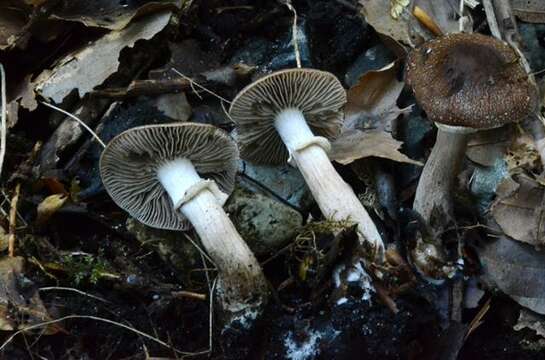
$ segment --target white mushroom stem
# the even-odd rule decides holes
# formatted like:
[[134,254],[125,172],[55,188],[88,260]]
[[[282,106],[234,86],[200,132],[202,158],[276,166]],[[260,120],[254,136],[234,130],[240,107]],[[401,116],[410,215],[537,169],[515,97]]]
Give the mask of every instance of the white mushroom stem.
[[333,166],[323,147],[330,147],[326,139],[314,136],[306,121],[302,112],[297,109],[286,109],[278,114],[275,119],[275,127],[289,151],[291,158],[304,177],[320,209],[325,217],[339,221],[348,219],[356,223],[358,231],[363,239],[373,246],[377,254],[381,254],[383,249],[383,241],[374,223],[350,186],[342,179]]
[[219,273],[218,293],[224,309],[232,313],[237,313],[247,310],[253,310],[248,308],[261,305],[266,292],[266,282],[259,263],[225,212],[222,207],[224,199],[218,196],[219,190],[214,182],[202,179],[196,171],[191,161],[184,159],[176,159],[165,164],[159,168],[157,173],[159,180],[175,205],[192,224],[200,238],[203,246],[210,257],[214,261]]
[[[468,132],[461,131],[449,131],[447,128],[439,127],[435,144],[430,155],[427,160],[418,183],[413,208],[419,214],[428,225],[434,213],[439,217],[437,220],[441,220],[446,225],[447,220],[452,217],[452,201],[451,194],[465,154],[468,140]],[[436,228],[435,231],[442,231],[442,229]]]

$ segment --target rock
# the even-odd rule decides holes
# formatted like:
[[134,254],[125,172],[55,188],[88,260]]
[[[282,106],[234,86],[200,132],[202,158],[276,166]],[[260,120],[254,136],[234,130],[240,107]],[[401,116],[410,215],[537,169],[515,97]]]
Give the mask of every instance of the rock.
[[395,60],[395,55],[387,48],[383,45],[379,44],[367,50],[359,56],[356,60],[348,69],[345,76],[345,83],[350,87],[356,84],[361,76],[365,73],[372,70],[377,70],[385,66]]
[[507,165],[504,159],[498,158],[493,167],[488,167],[476,165],[473,172],[469,186],[470,192],[476,197],[478,209],[482,215],[487,213],[490,207],[490,206],[496,195],[496,190],[498,186],[505,178],[509,176]]
[[[154,229],[143,224],[132,218],[128,218],[126,226],[129,233],[133,234],[137,240],[143,246],[149,247],[156,251],[160,258],[166,263],[173,267],[177,272],[177,276],[182,278],[183,282],[189,281],[192,269],[203,267],[201,255],[195,246],[186,238],[182,232]],[[191,237],[198,243],[199,239]]]
[[267,196],[277,197],[301,211],[307,210],[313,202],[313,199],[303,177],[297,169],[289,165],[276,166],[260,165],[253,164],[242,160],[240,163],[240,169],[239,171],[242,175],[240,179],[241,186],[250,191],[260,193]]
[[[254,75],[254,79],[270,72],[286,68],[293,68],[297,66],[295,57],[295,53],[292,41],[292,37],[291,26],[289,26],[282,37],[277,41],[272,42],[261,38],[252,39],[231,58],[230,64],[244,63],[245,64],[259,67]],[[304,20],[300,19],[297,28],[297,38],[302,67],[312,67],[312,63],[310,59],[310,53],[305,24]]]
[[246,190],[241,187],[237,187],[226,204],[225,207],[236,227],[243,238],[255,254],[259,256],[273,253],[295,237],[297,231],[302,224],[303,219],[300,213],[288,206],[270,198],[257,193],[252,193]]

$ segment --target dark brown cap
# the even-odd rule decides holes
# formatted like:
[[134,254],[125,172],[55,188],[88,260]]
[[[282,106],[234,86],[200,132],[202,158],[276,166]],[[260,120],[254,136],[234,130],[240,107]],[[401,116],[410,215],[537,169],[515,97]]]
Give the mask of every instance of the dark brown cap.
[[407,60],[406,75],[407,82],[412,88],[417,101],[426,112],[430,120],[446,125],[482,129],[499,127],[508,123],[521,121],[537,107],[537,89],[530,81],[517,53],[514,49],[504,42],[491,37],[480,34],[455,33],[446,35],[427,42],[411,52]]
[[134,218],[151,227],[174,230],[188,229],[189,223],[174,207],[170,198],[159,181],[156,170],[166,162],[181,158],[189,159],[198,173],[203,179],[213,180],[224,194],[230,194],[233,189],[237,167],[238,151],[235,142],[224,131],[209,125],[189,123],[175,123],[177,124],[151,125],[132,128],[116,136],[107,146],[100,159],[100,171],[105,188],[114,201]]
[[249,85],[240,92],[233,101],[229,112],[232,119],[237,122],[241,155],[243,159],[263,163],[276,164],[286,162],[289,156],[288,151],[274,127],[275,116],[283,110],[293,108],[300,110],[303,114],[314,135],[331,139],[337,136],[341,128],[343,117],[342,108],[346,102],[346,92],[337,78],[332,73],[311,69],[291,69],[279,71],[264,77]]

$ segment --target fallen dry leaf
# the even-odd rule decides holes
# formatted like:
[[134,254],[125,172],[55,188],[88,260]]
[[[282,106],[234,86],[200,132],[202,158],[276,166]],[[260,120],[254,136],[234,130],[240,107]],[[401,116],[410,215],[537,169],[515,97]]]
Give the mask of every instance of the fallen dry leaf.
[[497,223],[501,228],[505,234],[516,240],[536,246],[543,246],[545,243],[545,211],[544,207],[545,201],[545,188],[536,181],[526,176],[515,176],[514,180],[508,179],[504,180],[497,189],[497,199],[491,207],[491,213]]
[[534,23],[545,23],[545,2],[542,0],[511,0],[511,5],[513,10],[513,14],[519,18],[523,21]]
[[[0,330],[9,331],[17,330],[27,326],[52,320],[47,311],[39,296],[37,289],[32,286],[32,282],[22,274],[24,258],[20,257],[4,257],[0,262]],[[50,325],[41,329],[45,335],[50,335],[59,332],[59,326]]]
[[500,237],[477,249],[483,266],[483,279],[490,285],[495,286],[524,306],[538,313],[545,314],[545,253],[541,251],[537,251],[532,246],[515,241],[504,236]]
[[[403,12],[407,11],[406,7],[403,6],[403,3],[397,2],[393,4],[389,1],[383,0],[359,0],[359,2],[362,6],[362,13],[366,21],[378,32],[394,39],[407,45],[413,45],[414,41],[411,39],[408,22],[403,16]],[[396,15],[395,19],[392,15]]]
[[136,41],[143,39],[149,40],[166,27],[171,17],[170,11],[155,14],[139,20],[121,31],[114,31],[102,37],[93,44],[63,58],[52,71],[44,71],[37,79],[37,91],[44,97],[52,100],[57,103],[61,103],[73,90],[77,88],[80,98],[102,83],[112,74],[118,70],[119,62],[119,54],[125,47],[133,47]]
[[47,197],[38,205],[37,210],[37,214],[36,223],[40,226],[45,224],[66,202],[69,197],[65,194],[54,194]]
[[333,142],[331,158],[343,164],[347,164],[357,159],[373,156],[390,159],[396,161],[422,165],[421,163],[411,159],[399,152],[402,142],[393,139],[390,133],[393,121],[399,116],[410,111],[411,107],[401,109],[395,104],[405,84],[397,80],[396,75],[398,70],[397,63],[395,62],[379,70],[370,71],[361,76],[357,84],[350,88],[347,94],[347,104],[345,108],[345,119],[342,134]]
[[381,69],[370,71],[362,75],[357,84],[351,87],[347,93],[347,103],[345,107],[345,119],[343,127],[348,130],[355,129],[365,130],[369,129],[391,131],[391,122],[396,119],[399,115],[410,112],[412,106],[402,109],[397,106],[396,102],[405,84],[397,79],[398,66],[398,62],[394,62]]
[[497,159],[504,157],[512,137],[512,130],[507,127],[502,127],[495,129],[480,131],[470,135],[470,138],[467,145],[466,156],[472,161],[480,165],[492,167],[496,164]]
[[83,0],[62,1],[60,6],[56,7],[51,16],[58,19],[80,22],[90,27],[100,27],[112,30],[120,30],[126,27],[133,18],[154,12],[166,10],[176,11],[184,1],[174,0],[152,1],[143,2],[141,1],[127,1],[97,0],[93,1]]
[[352,130],[342,134],[337,140],[332,143],[332,150],[330,154],[330,158],[344,165],[349,164],[358,159],[369,157],[377,157],[389,159],[394,161],[408,163],[418,165],[424,165],[420,162],[414,160],[399,152],[402,142],[392,138],[390,134],[382,131],[368,131]]
[[28,13],[26,7],[18,6],[21,4],[13,4],[9,1],[0,5],[0,50],[10,49],[16,46],[20,47],[24,47],[31,34],[26,31],[25,26],[29,20]]

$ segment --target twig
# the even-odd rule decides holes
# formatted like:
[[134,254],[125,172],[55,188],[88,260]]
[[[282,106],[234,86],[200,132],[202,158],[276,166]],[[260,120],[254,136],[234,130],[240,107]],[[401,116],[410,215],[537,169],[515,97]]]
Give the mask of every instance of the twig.
[[94,295],[85,292],[74,288],[64,287],[44,287],[37,289],[40,291],[69,291],[77,293],[84,296],[106,303],[110,303],[109,301]]
[[206,301],[206,295],[189,291],[175,291],[171,293],[173,297],[188,298],[204,301],[205,299]]
[[11,201],[11,206],[9,216],[9,224],[8,247],[8,253],[10,257],[14,257],[15,240],[15,236],[17,219],[17,208],[20,192],[21,187],[21,183],[17,183],[15,187],[14,194]]
[[189,81],[191,85],[191,86],[195,85],[205,91],[219,99],[219,100],[227,102],[229,105],[232,102],[210,90],[196,82],[194,80],[178,71],[177,69],[173,68],[170,69],[183,78]]
[[297,32],[298,34],[297,25],[297,13],[295,9],[292,5],[290,0],[285,0],[285,4],[288,8],[293,14],[292,33],[292,41],[294,49],[297,68],[301,68],[301,61],[299,47],[298,43],[298,39]]
[[483,0],[483,5],[486,15],[490,30],[493,36],[499,39],[502,39],[502,36],[497,20],[494,7],[492,1],[493,0]]
[[44,101],[40,102],[44,105],[60,112],[76,121],[76,122],[90,133],[100,145],[105,149],[106,145],[94,131],[86,124],[80,119],[74,115],[56,106],[51,104]]
[[52,320],[32,325],[20,329],[7,338],[5,342],[0,347],[0,351],[4,350],[7,345],[19,334],[25,333],[29,330],[36,329],[67,320],[72,319],[88,319],[111,324],[120,327],[161,345],[172,350],[177,353],[186,356],[195,356],[209,353],[209,350],[197,352],[186,352],[178,349],[161,340],[141,331],[121,323],[109,319],[87,315],[69,315]]
[[439,36],[444,35],[442,31],[435,21],[421,8],[419,6],[415,6],[413,10],[413,14],[419,22],[435,36]]
[[0,177],[1,175],[6,151],[7,123],[7,116],[6,83],[6,78],[4,66],[0,62],[0,78],[1,100],[1,107],[0,142]]

